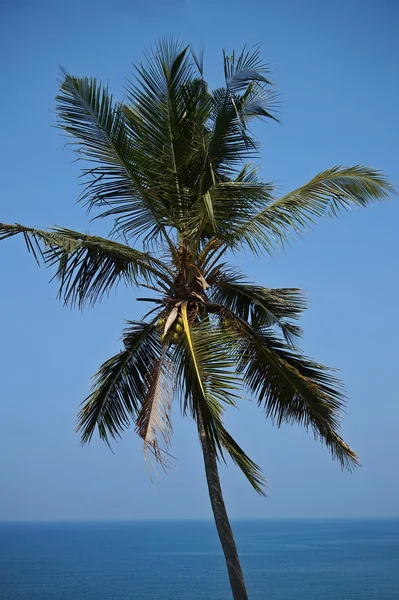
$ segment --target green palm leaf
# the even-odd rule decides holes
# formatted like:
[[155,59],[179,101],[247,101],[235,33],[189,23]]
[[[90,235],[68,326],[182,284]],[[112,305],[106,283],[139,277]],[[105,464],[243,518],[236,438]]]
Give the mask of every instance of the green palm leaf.
[[341,384],[329,369],[312,361],[277,338],[266,328],[256,332],[248,325],[239,319],[235,319],[231,312],[232,326],[240,342],[237,352],[238,367],[244,378],[244,383],[256,398],[259,406],[263,406],[266,416],[274,421],[279,427],[283,422],[297,423],[307,428],[311,428],[316,436],[327,446],[333,457],[341,463],[342,467],[350,469],[359,464],[356,454],[343,440],[338,432],[341,412],[345,401]]
[[147,186],[140,171],[140,165],[126,122],[124,112],[120,104],[115,104],[107,89],[94,78],[77,78],[65,72],[64,79],[56,103],[60,127],[73,141],[79,158],[94,163],[95,167],[84,167],[83,176],[86,183],[81,199],[87,203],[89,210],[95,207],[106,208],[99,216],[119,215],[128,213],[130,224],[134,223],[136,235],[158,228],[162,213],[162,208],[157,197]]
[[231,355],[231,346],[234,345],[234,340],[230,333],[213,325],[208,321],[190,326],[183,313],[183,319],[185,323],[186,343],[182,343],[177,346],[175,359],[179,365],[177,370],[181,379],[183,402],[183,409],[185,413],[188,408],[195,418],[195,407],[190,396],[190,388],[185,388],[184,381],[189,381],[208,404],[213,407],[215,414],[221,414],[226,404],[235,405],[236,396],[235,392],[239,383],[235,373],[236,369],[234,361]]
[[[128,104],[125,109],[125,114],[137,152],[140,157],[140,170],[144,177],[149,188],[159,190],[168,224],[180,230],[179,218],[185,212],[192,199],[193,165],[199,162],[198,153],[202,152],[205,127],[211,105],[209,96],[194,61],[190,59],[188,48],[173,40],[162,40],[157,46],[154,51],[148,54],[145,62],[135,66],[136,81],[129,83],[128,90]],[[199,174],[195,170],[195,178]]]
[[220,443],[215,423],[219,421],[227,405],[235,406],[238,381],[235,373],[236,369],[232,354],[228,351],[234,341],[229,333],[221,329],[212,327],[210,322],[198,323],[190,326],[185,318],[185,338],[176,346],[173,360],[176,367],[176,380],[175,393],[180,397],[183,413],[189,412],[196,421],[200,410],[202,415],[204,428],[215,446],[220,449]]
[[267,482],[263,476],[260,467],[251,459],[247,455],[222,425],[218,423],[217,426],[219,439],[222,447],[227,452],[234,463],[242,472],[256,492],[262,496],[266,496],[264,489]]
[[217,452],[219,459],[223,459],[223,451],[227,452],[257,492],[264,495],[263,487],[265,483],[261,470],[245,453],[225,429],[222,423],[222,416],[227,404],[235,406],[237,395],[237,387],[239,380],[236,371],[236,364],[231,350],[235,343],[234,338],[228,331],[213,326],[208,322],[191,326],[184,317],[187,343],[182,342],[177,346],[175,358],[178,392],[181,397],[184,412],[189,410],[196,421],[200,420],[204,427],[210,442]]
[[372,202],[385,199],[394,189],[385,176],[379,171],[371,168],[357,165],[353,167],[343,167],[337,166],[320,173],[309,182],[303,186],[275,201],[252,217],[244,224],[237,227],[229,245],[248,245],[254,253],[263,248],[270,252],[274,250],[276,245],[284,243],[292,233],[301,234],[318,218],[328,215],[334,217],[338,216],[341,211],[356,206],[364,207]]
[[212,137],[210,141],[208,159],[213,166],[215,171],[221,174],[230,175],[232,165],[257,155],[257,143],[247,130],[248,121],[255,117],[276,118],[273,114],[275,99],[273,91],[273,84],[268,76],[270,72],[269,68],[262,60],[259,48],[249,51],[245,47],[237,57],[234,52],[230,56],[224,51],[225,88],[219,88],[213,93],[214,103]]
[[187,218],[186,229],[194,239],[198,234],[204,239],[215,235],[220,242],[230,243],[231,239],[240,223],[243,225],[262,208],[270,203],[273,186],[253,180],[252,170],[246,176],[239,173],[236,179],[223,182],[215,182],[192,206]]
[[156,366],[161,356],[161,347],[159,339],[159,333],[153,322],[149,323],[137,322],[130,322],[128,327],[124,332],[123,341],[126,348],[105,362],[100,368],[93,379],[92,390],[79,413],[77,429],[81,434],[82,443],[89,443],[97,427],[100,438],[109,445],[111,439],[118,439],[126,428],[139,417],[142,412],[143,399],[148,391],[148,373],[151,365]]
[[291,321],[297,320],[306,308],[306,304],[303,292],[298,289],[292,288],[272,289],[254,285],[247,282],[240,272],[230,269],[215,267],[213,276],[206,278],[211,286],[209,297],[215,303],[229,308],[236,316],[250,324],[256,329],[266,326],[280,328],[287,342],[294,346],[296,340],[302,333],[301,328]]
[[234,51],[229,55],[225,50],[223,51],[224,67],[224,71],[226,86],[232,93],[238,93],[246,90],[253,82],[274,86],[270,78],[270,68],[264,61],[261,54],[259,46],[255,46],[252,50],[248,50],[246,45],[238,56]]
[[155,257],[114,241],[73,231],[68,229],[56,227],[49,230],[41,230],[18,225],[10,225],[0,224],[0,240],[20,234],[24,236],[28,250],[32,252],[37,260],[42,259],[47,266],[57,266],[56,275],[60,282],[59,297],[63,298],[66,304],[82,306],[87,303],[93,304],[99,300],[121,281],[127,285],[131,284],[138,285],[153,281],[167,289],[172,284],[172,274],[166,265]]

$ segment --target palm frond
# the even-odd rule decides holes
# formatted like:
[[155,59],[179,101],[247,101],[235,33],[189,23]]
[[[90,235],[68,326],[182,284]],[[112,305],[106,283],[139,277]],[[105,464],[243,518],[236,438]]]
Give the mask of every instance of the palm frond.
[[274,111],[276,102],[272,83],[268,76],[269,68],[262,62],[258,47],[251,52],[245,48],[237,57],[234,52],[230,57],[224,52],[225,87],[215,89],[211,94],[212,102],[212,108],[206,126],[206,133],[203,137],[204,152],[203,157],[203,169],[198,190],[198,197],[206,197],[205,195],[216,182],[221,183],[235,180],[244,162],[258,155],[258,144],[248,128],[249,121],[254,118],[270,118],[275,119]]
[[225,306],[241,319],[250,324],[256,330],[263,327],[272,327],[277,326],[283,334],[287,342],[291,345],[295,345],[296,338],[300,337],[302,333],[301,328],[291,321],[297,320],[306,307],[303,291],[295,288],[288,288],[272,289],[254,285],[247,281],[241,272],[225,268],[219,269],[215,268],[213,276],[207,279],[211,287],[209,297],[212,302]]
[[239,380],[236,375],[235,361],[230,350],[234,340],[228,331],[215,327],[207,320],[190,325],[184,316],[184,306],[183,315],[185,331],[185,335],[181,342],[175,346],[174,356],[173,360],[176,367],[175,392],[180,399],[184,415],[188,411],[196,421],[200,410],[201,412],[206,433],[211,441],[220,448],[215,422],[220,419],[226,405],[235,405],[237,388]]
[[316,218],[326,216],[337,217],[342,210],[347,210],[354,206],[364,207],[373,202],[385,199],[395,190],[383,173],[372,168],[357,165],[353,167],[343,167],[337,166],[320,173],[305,185],[272,202],[245,223],[237,227],[235,233],[232,232],[230,245],[249,245],[253,253],[262,248],[272,253],[276,246],[280,245],[288,240],[289,235],[303,233],[314,223]]
[[157,329],[154,321],[150,323],[136,322],[129,322],[129,326],[124,332],[123,339],[125,348],[102,365],[94,377],[91,392],[84,402],[83,406],[78,415],[77,431],[81,433],[82,443],[90,442],[96,427],[101,439],[109,445],[111,440],[120,438],[122,433],[130,424],[135,422],[142,410],[142,404],[148,385],[148,375],[149,365],[156,365],[161,356],[161,346]]
[[80,233],[69,229],[57,227],[47,230],[41,230],[16,224],[10,225],[0,224],[0,240],[20,234],[24,237],[28,250],[32,252],[38,262],[40,258],[48,266],[57,266],[56,276],[60,281],[59,297],[64,299],[66,304],[83,306],[87,303],[92,305],[99,300],[120,282],[137,285],[152,281],[159,282],[167,289],[173,281],[172,274],[164,263],[148,253],[141,252],[129,246],[107,239]]
[[241,471],[258,494],[265,496],[264,488],[267,482],[263,475],[260,467],[251,459],[247,455],[227,431],[220,422],[217,426],[219,439],[222,447],[229,455],[235,464]]
[[172,397],[171,390],[171,370],[166,358],[166,352],[164,348],[160,358],[155,360],[155,362],[148,370],[148,376],[144,379],[147,386],[142,402],[142,405],[136,421],[136,431],[143,440],[144,444],[144,456],[146,457],[147,451],[151,452],[157,462],[165,469],[170,466],[170,462],[168,458],[168,450],[170,445],[172,430],[171,417],[170,419]]
[[259,146],[255,139],[249,134],[243,121],[242,110],[243,100],[239,98],[234,98],[227,88],[219,88],[212,93],[213,101],[213,109],[209,127],[211,131],[208,141],[208,147],[205,164],[210,167],[204,179],[201,192],[205,193],[214,182],[215,178],[220,181],[233,180],[241,163],[257,157]]
[[229,55],[225,50],[223,51],[224,67],[224,71],[226,86],[232,93],[238,93],[247,90],[249,85],[255,82],[272,86],[274,85],[269,77],[271,73],[269,66],[263,61],[259,45],[249,51],[245,45],[238,57],[234,51]]
[[194,237],[199,234],[203,238],[216,236],[219,241],[229,244],[231,239],[240,223],[244,224],[263,207],[270,203],[271,195],[273,188],[271,184],[261,183],[252,180],[252,173],[250,172],[247,179],[242,177],[240,172],[236,179],[225,182],[217,182],[208,189],[206,193],[194,202],[186,220],[185,227],[187,232]]
[[192,337],[190,329],[190,325],[188,321],[187,308],[187,303],[185,302],[182,306],[182,315],[185,333],[186,334],[187,342],[190,351],[190,355],[193,367],[194,367],[197,381],[200,389],[203,396],[207,395],[206,394],[204,386],[203,378],[200,371],[200,364],[197,359],[197,354],[194,348]]
[[270,67],[263,61],[259,46],[250,51],[245,47],[237,57],[234,51],[230,56],[224,50],[224,67],[226,88],[229,93],[241,124],[246,129],[250,118],[267,118],[278,121],[275,112],[277,105],[277,96],[274,90],[274,84],[270,78],[271,72]]
[[187,48],[177,41],[169,39],[160,40],[154,51],[147,53],[145,61],[135,65],[135,81],[129,83],[127,91],[129,103],[125,111],[131,134],[141,158],[141,171],[144,175],[148,186],[158,190],[167,215],[168,223],[179,229],[179,220],[190,203],[193,192],[192,188],[198,175],[198,169],[194,168],[201,160],[198,154],[202,156],[205,127],[211,108],[211,100],[204,81],[189,53]]
[[344,441],[338,433],[341,413],[345,403],[345,399],[340,382],[327,367],[314,362],[276,337],[268,327],[255,331],[252,327],[228,310],[224,309],[221,314],[228,319],[228,325],[237,338],[236,354],[238,370],[243,376],[244,384],[256,398],[259,405],[263,407],[267,417],[279,426],[283,423],[296,423],[313,430],[315,436],[325,444],[334,458],[338,460],[343,468],[351,469],[359,464],[357,455]]
[[184,412],[189,408],[195,420],[202,422],[209,442],[214,448],[220,460],[224,459],[223,451],[227,452],[254,488],[259,494],[264,495],[263,488],[265,481],[260,468],[245,453],[224,427],[222,423],[222,416],[226,404],[235,405],[237,387],[241,379],[235,372],[234,354],[231,352],[234,339],[228,331],[214,327],[208,322],[189,327],[185,306],[183,306],[183,317],[187,339],[187,343],[182,343],[177,347],[175,356],[177,367],[176,371],[177,381],[182,399]]
[[163,216],[162,207],[156,194],[148,188],[140,171],[141,164],[128,129],[123,108],[120,104],[114,103],[112,96],[105,87],[94,78],[78,78],[64,72],[64,77],[56,102],[60,128],[68,135],[76,149],[78,158],[95,163],[95,167],[85,167],[82,173],[85,183],[85,187],[81,197],[90,210],[94,207],[106,208],[99,216],[122,215],[128,213],[130,225],[136,236],[154,229],[158,230]]

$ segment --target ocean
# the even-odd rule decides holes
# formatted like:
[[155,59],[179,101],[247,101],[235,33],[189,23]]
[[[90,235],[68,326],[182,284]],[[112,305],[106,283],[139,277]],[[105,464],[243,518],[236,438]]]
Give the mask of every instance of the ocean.
[[[224,562],[212,521],[134,521],[130,522],[44,523],[0,523],[0,600],[231,600]],[[236,520],[233,526],[245,576],[250,600],[399,600],[399,520]]]

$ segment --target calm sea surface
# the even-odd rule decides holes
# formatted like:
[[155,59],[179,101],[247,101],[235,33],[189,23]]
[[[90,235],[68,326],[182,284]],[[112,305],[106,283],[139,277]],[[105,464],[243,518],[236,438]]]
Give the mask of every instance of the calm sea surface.
[[[213,523],[204,521],[81,523],[0,523],[0,599],[5,600],[230,600],[227,576]],[[245,520],[233,522],[234,529],[251,600],[399,600],[399,520],[299,520]]]

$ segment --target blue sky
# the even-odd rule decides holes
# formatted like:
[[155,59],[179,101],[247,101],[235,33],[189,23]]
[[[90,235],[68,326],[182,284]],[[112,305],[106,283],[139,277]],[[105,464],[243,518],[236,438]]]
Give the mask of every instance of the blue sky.
[[[214,86],[222,80],[221,51],[259,42],[273,69],[280,94],[282,126],[268,123],[259,130],[262,147],[262,174],[285,192],[305,182],[318,172],[336,164],[367,164],[382,169],[398,185],[399,126],[398,115],[398,5],[395,1],[369,2],[221,1],[162,0],[149,3],[121,0],[75,2],[2,2],[0,9],[3,93],[0,97],[2,120],[2,194],[0,221],[43,227],[55,224],[105,235],[105,224],[91,223],[76,201],[79,193],[78,165],[54,126],[54,106],[59,64],[77,75],[93,75],[108,81],[116,97],[120,97],[132,63],[156,37],[170,33],[196,45],[204,41],[207,77]],[[296,427],[273,428],[249,401],[227,416],[228,425],[250,456],[262,465],[270,483],[270,498],[259,498],[234,467],[221,470],[228,510],[233,517],[307,517],[398,516],[399,496],[397,469],[398,444],[397,347],[399,332],[396,308],[399,291],[397,230],[399,219],[398,198],[393,201],[348,214],[338,221],[325,221],[278,258],[257,261],[243,254],[238,262],[251,278],[268,287],[295,286],[306,289],[311,306],[303,319],[306,335],[303,346],[308,354],[339,369],[350,397],[342,431],[361,456],[363,467],[353,475],[342,473],[319,443]],[[52,273],[35,265],[19,238],[1,243],[0,256],[2,325],[0,351],[2,426],[0,441],[0,519],[101,519],[210,517],[210,512],[196,431],[191,420],[183,421],[175,407],[173,455],[177,457],[176,468],[152,487],[142,458],[141,444],[131,429],[111,453],[97,440],[83,450],[74,432],[76,412],[96,368],[120,348],[120,333],[125,319],[139,319],[143,306],[135,304],[135,293],[122,288],[99,306],[81,313],[68,310],[55,301],[56,285],[47,283]]]

